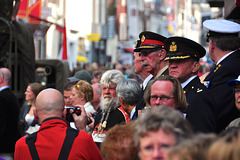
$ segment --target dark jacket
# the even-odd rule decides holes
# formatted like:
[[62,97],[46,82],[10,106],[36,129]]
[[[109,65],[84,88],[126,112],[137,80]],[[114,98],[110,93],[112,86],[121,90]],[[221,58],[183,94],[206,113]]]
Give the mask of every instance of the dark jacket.
[[19,115],[19,125],[20,135],[23,136],[26,134],[27,133],[25,133],[27,129],[28,129],[30,125],[27,125],[29,124],[25,121],[25,117],[29,111],[31,107],[32,106],[27,103],[24,103],[23,107],[22,105],[21,111]]
[[237,50],[224,59],[220,64],[216,66],[216,68],[211,71],[204,81],[208,83],[208,87],[216,102],[218,107],[217,112],[217,131],[219,132],[226,128],[227,125],[233,120],[239,117],[240,117],[240,112],[236,109],[235,104],[235,99],[233,91],[231,87],[227,85],[227,82],[232,79],[236,79],[240,74],[240,50]]
[[18,131],[18,121],[20,106],[18,101],[15,96],[9,88],[6,88],[0,92],[0,153],[9,153],[14,152],[14,147],[16,142],[20,136],[19,132]]
[[195,77],[194,79],[187,84],[184,88],[184,92],[185,92],[188,105],[187,114],[187,119],[190,123],[192,126],[194,132],[212,133],[216,133],[216,112],[217,108],[216,103],[213,97],[210,92],[200,81],[199,77]]

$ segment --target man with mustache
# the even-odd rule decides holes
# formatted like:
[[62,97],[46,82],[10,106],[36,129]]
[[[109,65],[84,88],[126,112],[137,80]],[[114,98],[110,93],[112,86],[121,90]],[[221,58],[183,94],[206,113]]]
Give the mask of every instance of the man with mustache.
[[[134,61],[133,59],[134,67],[134,71],[135,73],[140,75],[143,81],[142,84],[142,91],[138,101],[137,104],[133,110],[133,115],[131,119],[133,120],[137,119],[138,115],[138,112],[142,112],[140,111],[145,107],[146,103],[144,101],[143,97],[145,89],[148,83],[153,77],[153,76],[148,70],[147,72],[148,68],[146,66],[142,65],[141,60],[141,59],[138,52],[134,52]],[[135,49],[136,50],[141,44],[141,40],[137,40],[136,42]]]
[[165,60],[169,60],[169,74],[174,77],[176,77],[181,83],[183,89],[185,93],[188,105],[187,114],[187,119],[192,126],[194,132],[204,132],[202,133],[216,132],[216,103],[213,97],[208,89],[201,83],[199,78],[197,75],[200,66],[199,59],[205,56],[206,52],[204,48],[199,44],[189,39],[182,37],[171,37],[166,39],[165,43],[167,51],[167,56]]
[[117,96],[116,90],[117,84],[121,82],[124,78],[124,76],[121,71],[117,70],[107,70],[102,76],[100,82],[102,89],[102,93],[100,105],[102,112],[95,118],[94,129],[92,136],[99,149],[101,144],[104,140],[105,139],[107,130],[113,127],[114,125],[122,123],[126,123],[130,120],[127,114],[122,108],[119,103],[119,99]]
[[165,75],[168,74],[168,62],[164,61],[164,60],[166,57],[166,51],[164,43],[166,37],[163,36],[153,32],[148,31],[144,31],[139,34],[139,37],[141,41],[140,47],[134,49],[134,52],[139,52],[139,54],[142,65],[146,67],[147,71],[151,73],[154,77],[157,77],[161,75]]
[[[146,105],[143,98],[145,89],[148,83],[153,77],[157,77],[161,75],[168,75],[168,62],[163,61],[166,57],[166,50],[164,44],[165,37],[153,32],[148,31],[144,31],[139,34],[140,41],[139,39],[138,44],[134,50],[134,54],[138,53],[139,61],[141,62],[142,68],[142,75],[145,71],[148,76],[149,77],[145,76],[146,77],[144,82],[143,83],[142,87],[143,91],[136,106],[135,110],[136,110],[134,114],[133,119],[136,119]],[[136,68],[135,71],[136,73]]]

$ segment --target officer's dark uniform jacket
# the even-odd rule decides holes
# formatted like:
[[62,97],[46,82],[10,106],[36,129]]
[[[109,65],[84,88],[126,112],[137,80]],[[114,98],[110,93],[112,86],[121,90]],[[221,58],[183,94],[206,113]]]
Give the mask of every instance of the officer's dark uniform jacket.
[[183,88],[185,93],[188,105],[187,114],[187,119],[190,123],[192,126],[194,132],[198,132],[209,133],[213,132],[214,134],[216,131],[216,111],[217,107],[213,97],[209,91],[200,81],[199,77],[197,76],[192,80]]
[[229,80],[237,78],[240,73],[240,50],[236,50],[217,65],[209,74],[205,79],[204,82],[206,86],[207,86],[214,98],[216,102],[218,107],[217,112],[217,131],[219,132],[226,128],[227,125],[233,120],[239,117],[240,117],[240,112],[236,109],[235,104],[235,99],[232,87],[228,86],[227,83]]

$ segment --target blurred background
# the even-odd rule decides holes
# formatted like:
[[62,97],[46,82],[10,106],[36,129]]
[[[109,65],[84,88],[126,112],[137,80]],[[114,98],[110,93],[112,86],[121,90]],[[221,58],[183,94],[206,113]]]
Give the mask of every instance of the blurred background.
[[[20,100],[24,97],[24,92],[29,82],[37,81],[48,87],[56,88],[62,91],[68,77],[73,75],[78,69],[85,69],[91,72],[105,68],[113,68],[114,65],[119,64],[126,68],[131,68],[133,61],[133,48],[140,32],[145,31],[152,31],[158,33],[167,37],[172,36],[183,36],[191,39],[203,45],[208,52],[208,47],[206,41],[206,31],[202,26],[203,21],[209,19],[216,19],[220,18],[229,19],[240,22],[240,0],[1,0],[0,5],[0,66],[10,68],[13,74],[13,78],[11,88]],[[204,73],[209,70],[212,63],[208,54],[201,61],[202,68],[201,72]],[[16,14],[16,20],[12,18]]]

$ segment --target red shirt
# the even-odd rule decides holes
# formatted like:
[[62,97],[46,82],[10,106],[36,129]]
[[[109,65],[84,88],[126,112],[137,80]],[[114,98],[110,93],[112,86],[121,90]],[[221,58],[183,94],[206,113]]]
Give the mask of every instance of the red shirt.
[[[37,138],[35,143],[36,149],[38,153],[40,159],[46,160],[49,159],[54,160],[58,159],[66,134],[67,127],[69,126],[66,121],[60,118],[52,118],[50,119],[44,120],[37,134]],[[86,133],[87,132],[80,131],[78,135],[75,139],[72,145],[71,151],[70,151],[68,159],[71,160],[77,159],[94,160],[101,160],[102,158],[99,151],[90,134]],[[28,146],[26,143],[26,137],[22,137],[16,142],[14,159],[17,160],[28,160],[32,159]]]

